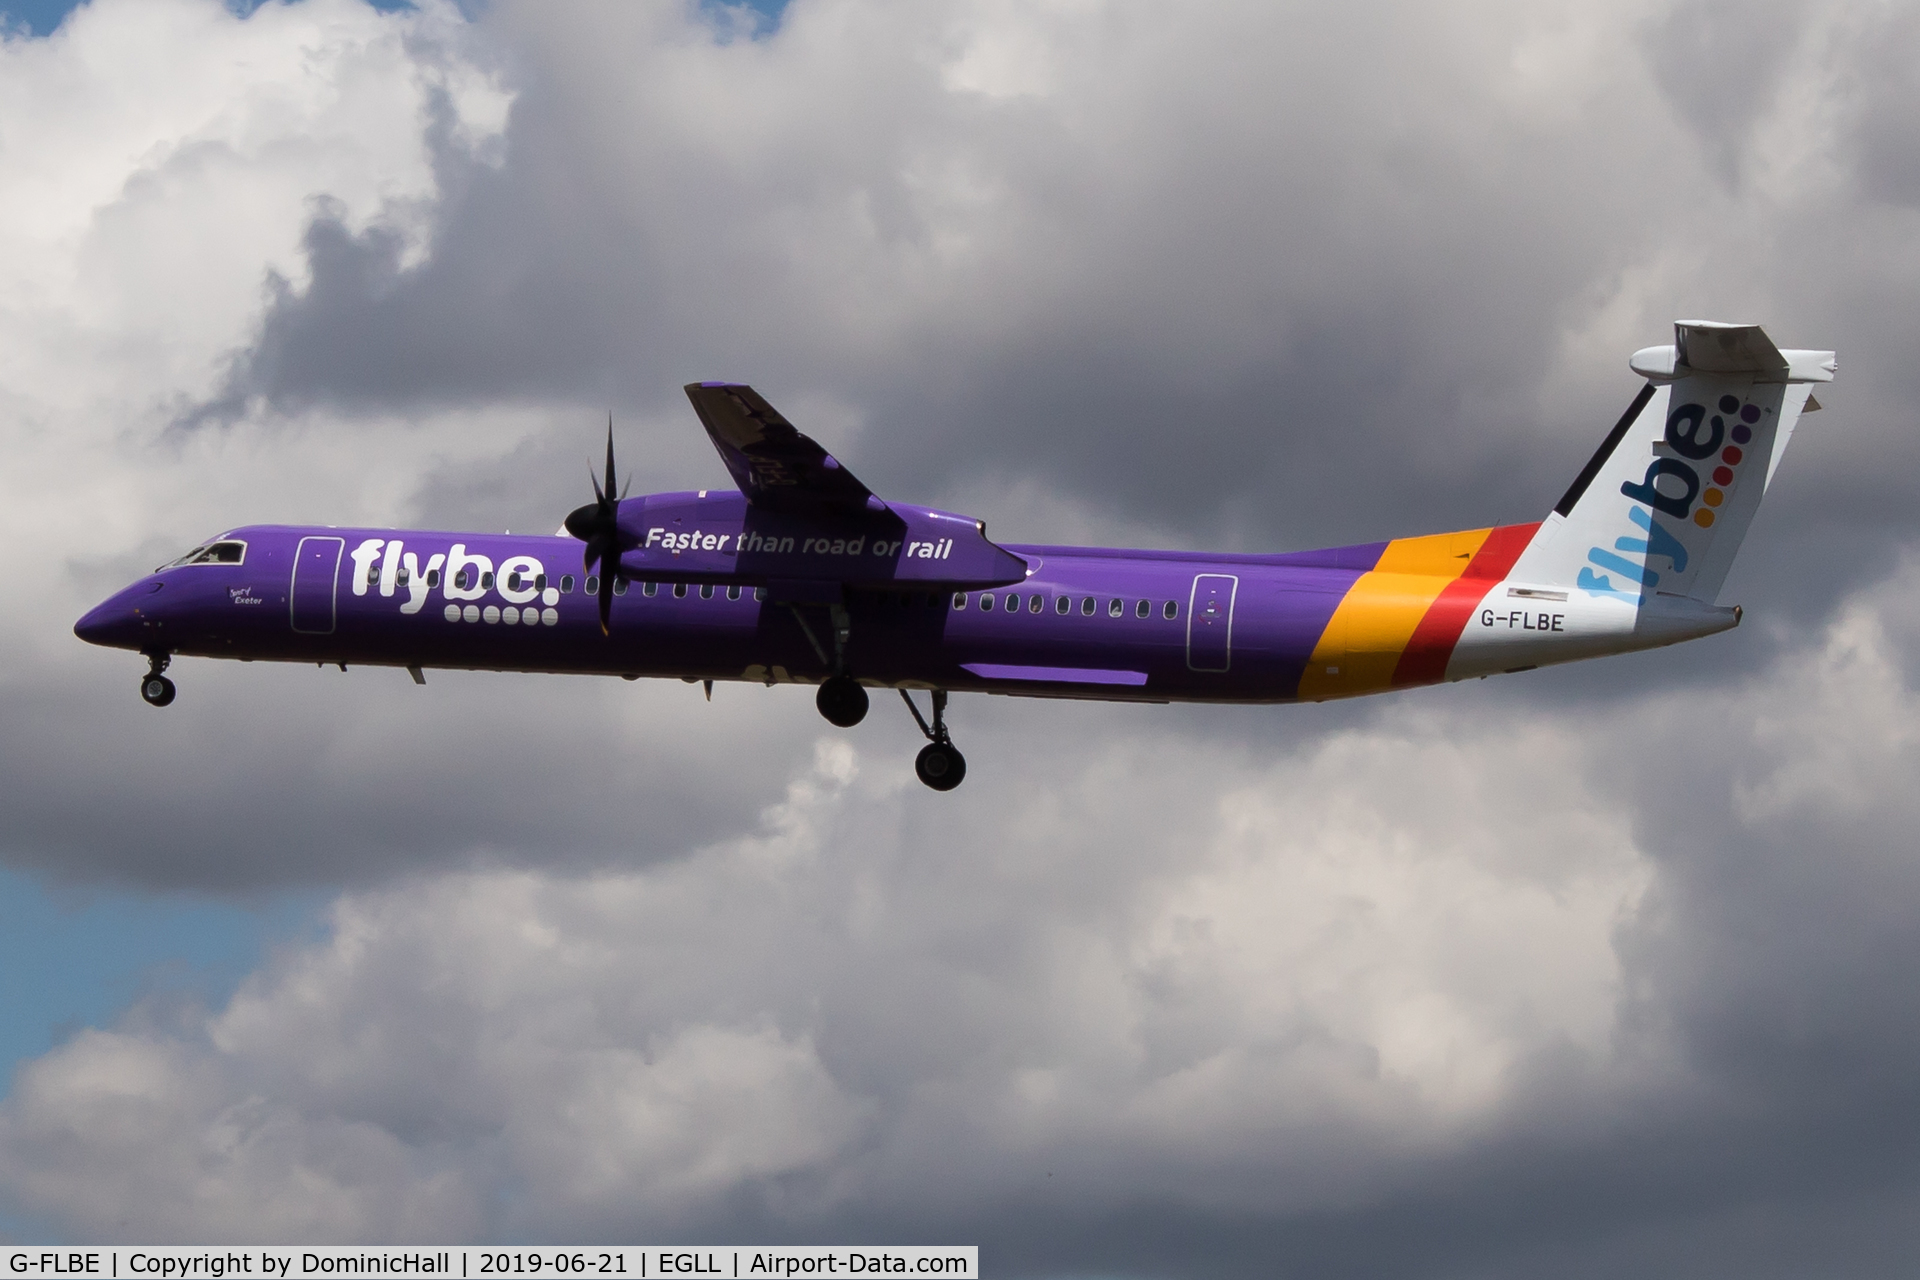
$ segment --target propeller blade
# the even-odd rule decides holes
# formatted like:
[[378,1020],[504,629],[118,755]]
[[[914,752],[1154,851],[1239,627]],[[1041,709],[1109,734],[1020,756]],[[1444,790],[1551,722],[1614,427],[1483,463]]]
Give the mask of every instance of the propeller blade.
[[604,492],[609,498],[615,493],[617,489],[614,450],[612,416],[610,412],[606,460],[606,480]]
[[610,415],[606,454],[604,482],[589,469],[589,477],[594,493],[594,502],[577,508],[567,516],[564,525],[567,532],[584,543],[583,567],[588,574],[599,573],[598,608],[603,634],[610,634],[611,610],[622,546],[618,520],[618,505],[626,493],[618,488],[611,413]]

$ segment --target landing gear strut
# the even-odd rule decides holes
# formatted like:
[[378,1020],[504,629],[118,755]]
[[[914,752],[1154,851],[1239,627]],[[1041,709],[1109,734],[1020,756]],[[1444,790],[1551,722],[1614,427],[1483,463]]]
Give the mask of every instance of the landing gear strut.
[[908,691],[902,688],[901,695],[922,732],[929,740],[929,745],[922,749],[915,761],[915,773],[926,786],[939,791],[949,791],[959,786],[965,777],[966,765],[963,755],[952,745],[944,717],[948,695],[946,690],[937,689],[932,692],[933,719],[931,724],[922,716]]
[[146,702],[157,707],[163,707],[172,703],[177,695],[174,683],[163,674],[170,664],[170,655],[164,652],[149,653],[150,670],[141,682],[141,695]]

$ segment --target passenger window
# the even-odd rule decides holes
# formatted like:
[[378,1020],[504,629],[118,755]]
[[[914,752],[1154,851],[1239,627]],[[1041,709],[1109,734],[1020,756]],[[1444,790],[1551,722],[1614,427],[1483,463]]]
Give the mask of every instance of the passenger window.
[[520,589],[520,575],[517,570],[507,576],[506,583],[506,589],[516,591]]
[[1110,601],[1108,611],[1110,617],[1118,618],[1123,616],[1124,610],[1124,603],[1120,598],[1115,598]]
[[1137,617],[1143,619],[1150,617],[1151,613],[1151,609],[1150,602],[1144,599],[1140,599],[1137,603],[1135,612]]
[[1043,611],[1044,605],[1044,596],[1040,594],[1034,594],[1029,601],[1029,612],[1034,613],[1039,613]]
[[570,575],[563,575],[560,581],[559,588],[562,594],[572,594],[574,587],[574,576]]
[[979,606],[982,611],[991,611],[994,607],[993,602],[994,598],[991,592],[982,592],[979,598]]
[[438,568],[428,569],[427,576],[427,583],[430,588],[436,588],[440,585],[441,577],[441,572]]
[[755,587],[753,595],[755,602],[764,602],[767,598],[767,590],[763,587]]
[[590,575],[585,578],[584,585],[584,590],[587,595],[598,595],[599,591],[599,579],[597,575]]
[[658,584],[652,581],[643,581],[642,586],[642,591],[643,597],[653,597],[657,594]]
[[629,580],[621,576],[615,576],[613,584],[613,591],[616,596],[623,596],[627,592],[629,585]]
[[741,588],[737,585],[729,585],[727,589],[727,599],[730,601],[738,601],[741,596]]
[[1055,610],[1057,614],[1064,615],[1069,614],[1071,607],[1071,602],[1069,598],[1065,596],[1056,597],[1055,604]]
[[700,597],[704,600],[712,600],[714,593],[714,587],[712,583],[701,584],[700,591]]
[[548,579],[546,573],[542,573],[536,576],[535,585],[537,591],[543,592],[547,589],[548,583]]
[[962,610],[966,607],[967,601],[967,595],[963,592],[958,592],[953,595],[952,602],[952,607],[956,610]]
[[397,570],[396,577],[396,583],[401,586],[405,586],[411,581],[411,575],[408,569],[403,565]]
[[378,584],[380,574],[380,570],[377,565],[369,564],[366,575],[366,583],[370,586]]
[[677,599],[684,599],[687,593],[687,585],[684,581],[673,584],[673,596]]
[[1177,619],[1178,613],[1177,601],[1170,600],[1165,602],[1163,610],[1164,617],[1169,620]]
[[486,571],[481,574],[480,584],[482,589],[491,589],[494,584],[494,574],[490,571]]
[[1086,597],[1082,599],[1081,608],[1081,612],[1083,616],[1092,616],[1096,610],[1096,600],[1092,597]]

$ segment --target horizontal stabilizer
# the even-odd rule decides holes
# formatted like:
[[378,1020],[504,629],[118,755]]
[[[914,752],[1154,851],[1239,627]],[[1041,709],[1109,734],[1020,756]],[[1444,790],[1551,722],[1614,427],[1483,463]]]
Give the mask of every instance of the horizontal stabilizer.
[[1764,383],[1832,382],[1837,367],[1833,351],[1779,350],[1760,326],[1691,320],[1675,322],[1675,344],[1641,349],[1629,361],[1634,371],[1657,383],[1672,382],[1694,374],[1743,376]]

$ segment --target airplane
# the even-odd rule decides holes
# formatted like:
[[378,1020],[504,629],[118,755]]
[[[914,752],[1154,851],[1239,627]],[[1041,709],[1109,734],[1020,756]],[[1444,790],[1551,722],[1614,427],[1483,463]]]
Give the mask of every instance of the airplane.
[[[1811,387],[1835,377],[1833,352],[1778,349],[1760,326],[1680,320],[1672,344],[1642,349],[1629,362],[1645,383],[1558,503],[1540,521],[1289,553],[1235,554],[994,543],[976,518],[880,498],[746,384],[704,381],[684,388],[735,487],[617,498],[611,421],[603,481],[552,537],[259,524],[228,530],[110,597],[75,624],[80,639],[145,655],[144,700],[166,707],[177,692],[165,673],[174,655],[402,668],[423,685],[427,668],[666,677],[704,683],[815,684],[818,711],[836,727],[861,723],[873,689],[897,688],[927,742],[914,763],[919,780],[939,792],[959,786],[967,769],[945,722],[949,694],[959,692],[1139,702],[1286,703],[1345,698],[1668,645],[1733,628],[1743,612],[1715,600],[1801,414],[1819,409]],[[930,719],[912,695],[929,692]]]

